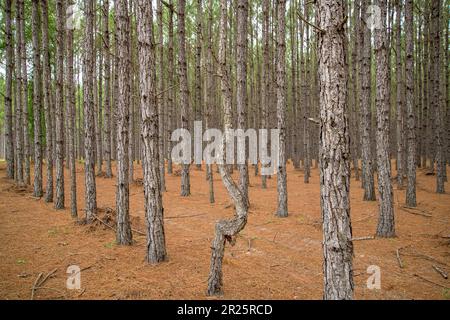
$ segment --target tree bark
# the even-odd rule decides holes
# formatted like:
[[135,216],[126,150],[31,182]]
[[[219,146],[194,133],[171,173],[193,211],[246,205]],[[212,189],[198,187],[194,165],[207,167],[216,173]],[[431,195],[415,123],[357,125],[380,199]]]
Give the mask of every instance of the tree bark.
[[286,23],[285,19],[286,5],[286,0],[278,0],[277,3],[278,12],[277,23],[277,114],[279,134],[279,158],[277,178],[278,207],[276,213],[278,217],[288,217],[288,206],[286,162],[286,110],[286,101],[285,90],[286,75],[285,56],[286,46],[285,33]]
[[389,69],[387,45],[386,11],[387,9],[386,0],[377,0],[376,3],[381,9],[381,25],[379,29],[375,29],[375,45],[376,67],[376,80],[377,78],[376,93],[377,127],[377,132],[376,136],[378,177],[379,207],[379,217],[377,229],[377,236],[382,237],[395,237],[395,224],[393,204],[393,192],[391,180],[391,166],[389,150],[389,137],[390,133],[389,126]]
[[23,100],[23,94],[22,96],[23,86],[21,58],[21,52],[22,32],[23,6],[18,0],[16,3],[16,53],[15,60],[16,58],[15,67],[16,78],[15,97],[15,136],[15,145],[16,149],[15,154],[16,159],[15,172],[16,170],[15,178],[18,185],[21,186],[24,184],[23,155],[23,134],[24,132],[22,127],[23,123],[23,104],[27,101]]
[[415,105],[414,88],[413,69],[414,65],[413,56],[414,52],[413,27],[413,0],[406,0],[405,13],[405,30],[406,38],[405,36],[406,48],[405,52],[406,54],[405,70],[406,80],[406,97],[407,119],[407,180],[406,201],[406,205],[410,207],[416,207],[416,134]]
[[167,170],[168,174],[172,174],[173,172],[171,153],[172,149],[171,135],[173,128],[173,122],[175,109],[175,85],[174,76],[175,72],[174,68],[175,64],[174,55],[174,34],[173,21],[174,9],[173,5],[172,0],[169,0],[169,11],[168,34],[168,85],[170,89],[168,93],[167,104],[167,157],[168,161]]
[[227,169],[225,152],[227,143],[231,142],[232,136],[230,131],[232,127],[231,92],[226,57],[227,21],[227,0],[221,0],[220,7],[219,52],[219,70],[221,82],[223,112],[224,134],[222,141],[221,152],[221,164],[219,165],[220,175],[229,195],[234,203],[236,210],[235,216],[229,220],[221,220],[216,223],[215,230],[215,236],[211,247],[212,251],[211,258],[207,292],[208,296],[217,295],[221,295],[223,291],[222,266],[226,241],[233,245],[237,234],[244,228],[247,221],[248,210],[244,196],[240,189],[232,179]]
[[14,154],[13,131],[12,116],[13,118],[12,109],[12,84],[13,62],[13,41],[11,21],[12,17],[12,0],[6,0],[5,5],[5,24],[6,46],[6,70],[5,93],[5,125],[6,157],[7,165],[6,172],[9,179],[14,179]]
[[371,93],[371,34],[370,27],[368,26],[363,18],[368,6],[368,0],[362,0],[361,11],[362,16],[360,22],[361,26],[360,31],[363,35],[360,35],[362,50],[361,58],[362,58],[360,69],[361,69],[361,94],[360,98],[361,122],[361,143],[362,165],[362,182],[364,190],[363,201],[375,201],[375,193],[373,167],[372,159],[373,160],[371,145],[372,130]]
[[[185,0],[179,0],[178,5],[178,12],[179,56],[179,71],[181,115],[181,128],[188,130],[188,125],[189,117],[188,119],[189,101],[189,95],[187,71],[186,54],[186,46],[185,23]],[[182,164],[181,181],[181,196],[185,197],[190,195],[190,183],[189,164]]]
[[57,40],[56,51],[56,162],[56,190],[55,209],[64,209],[64,139],[63,141],[64,133],[64,122],[63,118],[64,102],[64,58],[64,35],[65,31],[64,6],[63,0],[57,0],[56,4],[57,24],[56,36]]
[[402,48],[401,43],[401,0],[397,0],[396,5],[396,76],[397,97],[396,122],[397,157],[397,183],[398,189],[403,189],[403,177],[405,168],[403,168],[404,156],[404,144],[403,137],[405,136],[404,131],[404,125],[403,96],[404,92],[402,60],[401,53]]
[[164,112],[166,108],[165,101],[165,96],[164,89],[165,91],[164,75],[164,50],[163,21],[163,9],[162,2],[158,0],[158,31],[159,37],[158,54],[158,63],[160,70],[158,81],[158,128],[159,132],[158,135],[159,139],[158,143],[159,157],[160,177],[161,191],[166,191],[165,178],[164,136]]
[[[270,0],[263,0],[262,8],[263,16],[262,38],[263,46],[262,78],[263,82],[263,90],[261,90],[262,111],[261,122],[261,129],[269,129],[269,121],[270,85],[270,75],[269,36],[269,24]],[[261,175],[263,189],[267,188],[267,175]],[[262,166],[266,164],[261,163]]]
[[33,100],[34,122],[34,185],[33,196],[41,198],[43,194],[42,187],[42,173],[41,128],[41,82],[42,84],[41,73],[40,48],[40,31],[39,33],[40,25],[39,0],[32,0],[32,31],[33,53]]
[[110,51],[110,45],[109,22],[109,0],[103,0],[103,20],[102,24],[103,30],[103,49],[104,67],[103,74],[105,86],[104,115],[105,119],[104,132],[104,149],[106,172],[106,178],[112,178],[111,157],[111,89],[111,83],[110,76],[111,70],[110,60],[111,62]]
[[87,223],[91,223],[95,220],[95,216],[97,208],[96,194],[95,167],[94,145],[95,141],[94,103],[93,88],[95,83],[93,78],[94,60],[94,5],[93,1],[85,0],[84,5],[86,21],[84,40],[85,51],[84,52],[83,84],[84,92],[84,128],[85,134],[84,139],[85,173],[85,195],[86,217]]
[[130,33],[128,11],[128,0],[119,0],[117,3],[116,19],[117,23],[116,25],[118,53],[118,85],[119,89],[117,99],[117,129],[117,186],[116,199],[117,223],[116,242],[120,245],[132,245],[132,236],[129,215],[129,130],[129,106],[130,98],[129,61],[130,57],[129,40]]
[[323,32],[318,32],[318,41],[320,112],[320,164],[321,208],[323,220],[323,229],[324,239],[323,243],[324,259],[324,299],[329,300],[353,299],[354,286],[353,281],[352,258],[353,254],[352,233],[350,218],[350,198],[349,194],[350,182],[350,149],[347,103],[347,78],[348,69],[346,61],[346,31],[344,23],[346,18],[346,13],[344,9],[344,0],[318,0],[318,23]]
[[155,58],[155,48],[152,23],[153,19],[152,7],[148,5],[147,0],[138,0],[137,25],[139,68],[140,80],[140,105],[142,117],[141,131],[143,147],[144,194],[145,198],[145,207],[147,223],[147,262],[152,263],[158,263],[166,260],[167,256],[165,242],[164,223],[163,219],[164,213],[162,198],[160,179],[160,172],[159,153],[158,108],[155,96],[155,79],[153,75],[156,71]]

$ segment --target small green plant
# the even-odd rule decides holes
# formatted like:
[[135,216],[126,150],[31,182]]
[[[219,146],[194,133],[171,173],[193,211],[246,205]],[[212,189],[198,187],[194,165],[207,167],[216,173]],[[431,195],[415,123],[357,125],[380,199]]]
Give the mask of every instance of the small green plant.
[[111,249],[115,246],[115,242],[113,241],[105,244],[104,243],[104,247],[110,249]]
[[447,300],[450,300],[450,289],[443,289],[442,294],[443,298]]
[[55,236],[58,232],[58,231],[56,227],[52,227],[52,228],[48,230],[48,235],[51,236]]
[[16,260],[16,264],[21,265],[25,264],[27,262],[25,261],[27,260],[23,259],[20,258]]

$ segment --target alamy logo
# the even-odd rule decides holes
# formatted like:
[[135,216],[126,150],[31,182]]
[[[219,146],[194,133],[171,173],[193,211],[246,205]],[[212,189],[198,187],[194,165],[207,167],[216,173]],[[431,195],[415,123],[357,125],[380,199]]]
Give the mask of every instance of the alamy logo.
[[81,287],[81,270],[79,266],[77,265],[72,265],[67,268],[67,269],[66,273],[69,275],[66,281],[66,288],[70,290],[79,290]]
[[367,7],[365,19],[366,25],[372,32],[376,29],[380,29],[382,28],[381,15],[381,10],[379,6],[375,5],[370,5]]
[[379,266],[375,265],[370,265],[367,269],[367,273],[372,275],[367,279],[366,285],[367,283],[367,288],[371,290],[376,289],[380,290],[381,288],[381,270]]
[[[194,147],[193,149],[194,155],[193,159],[195,164],[202,164],[203,160],[207,164],[244,164],[248,162],[256,165],[260,161],[262,165],[261,172],[262,175],[272,175],[276,173],[279,161],[279,129],[270,129],[270,141],[269,140],[269,134],[267,129],[248,129],[245,131],[241,129],[236,129],[226,130],[225,135],[221,130],[212,128],[207,130],[203,133],[201,121],[194,121]],[[178,128],[171,133],[171,141],[178,142],[172,149],[171,156],[173,162],[180,164],[190,164],[192,161],[192,137],[189,130]],[[203,142],[207,142],[206,146],[203,150]],[[269,141],[270,143],[270,155],[268,150]],[[225,150],[223,150],[223,142],[225,142]],[[249,143],[246,144],[247,138]]]

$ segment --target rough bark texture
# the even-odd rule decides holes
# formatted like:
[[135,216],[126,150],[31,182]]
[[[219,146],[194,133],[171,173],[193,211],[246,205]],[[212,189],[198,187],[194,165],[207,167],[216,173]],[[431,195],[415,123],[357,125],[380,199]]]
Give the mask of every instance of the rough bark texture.
[[24,1],[20,1],[22,14],[21,25],[21,48],[22,82],[23,83],[22,90],[22,96],[23,118],[22,116],[23,124],[24,154],[24,180],[27,185],[30,185],[31,180],[30,167],[30,140],[28,112],[28,86],[27,65],[26,42],[25,36]]
[[[69,27],[66,31],[66,85],[66,114],[68,126],[68,138],[67,136],[68,150],[67,161],[69,162],[70,180],[70,201],[71,215],[73,218],[77,218],[77,192],[76,188],[75,145],[75,113],[76,103],[75,99],[76,91],[74,80],[74,53],[73,49],[74,35],[74,30]],[[74,5],[74,0],[69,0],[68,5]]]
[[414,66],[413,55],[414,51],[413,32],[413,0],[406,0],[405,15],[406,51],[405,49],[406,55],[405,71],[406,79],[406,97],[407,119],[407,180],[406,201],[406,205],[410,207],[416,207],[416,128],[414,90],[413,68]]
[[15,154],[15,172],[16,170],[15,178],[18,185],[21,186],[24,184],[23,173],[24,175],[23,164],[23,132],[22,127],[23,123],[22,106],[25,102],[22,98],[23,84],[21,62],[21,51],[22,33],[21,28],[23,16],[22,7],[18,0],[16,3],[16,42],[15,69],[16,77],[15,100],[15,145],[16,149]]
[[174,113],[175,109],[175,91],[174,84],[175,86],[174,76],[175,72],[174,47],[174,30],[173,23],[174,9],[173,5],[172,0],[169,0],[169,10],[168,33],[168,86],[171,88],[168,93],[167,104],[167,160],[168,158],[167,171],[169,175],[173,173],[171,153],[172,149],[171,135],[173,127],[173,119],[175,119]]
[[318,5],[318,19],[319,27],[324,31],[318,34],[319,84],[320,106],[320,158],[321,209],[323,221],[324,281],[324,299],[352,299],[354,286],[353,281],[352,258],[353,254],[352,233],[350,218],[350,198],[349,194],[350,182],[350,148],[347,106],[347,66],[345,54],[346,32],[344,25],[345,18],[344,1],[340,0],[319,0]]
[[167,259],[163,218],[164,214],[160,181],[160,172],[159,153],[158,108],[155,97],[155,82],[154,73],[156,72],[155,59],[155,48],[152,23],[153,17],[152,8],[148,5],[146,0],[138,0],[137,25],[139,68],[140,80],[140,105],[142,117],[141,131],[143,147],[144,194],[145,198],[145,208],[147,224],[147,261],[150,263],[158,263]]
[[[196,29],[195,60],[195,91],[194,96],[195,100],[194,105],[194,117],[195,121],[202,121],[202,116],[203,110],[201,90],[202,86],[201,66],[202,52],[202,0],[196,0],[197,11],[195,21],[196,25]],[[201,164],[196,164],[197,169],[201,169]]]
[[42,188],[42,167],[41,134],[41,72],[40,49],[40,23],[39,0],[32,0],[32,31],[33,53],[33,94],[34,138],[34,185],[33,196],[38,197],[42,197],[43,193]]
[[[269,44],[269,20],[270,0],[263,0],[262,8],[263,14],[262,40],[263,44],[263,54],[262,71],[263,90],[261,90],[262,111],[261,120],[261,129],[268,129],[269,125],[268,121],[269,117],[268,113],[269,111],[269,104],[270,84],[269,79],[270,67]],[[263,189],[267,188],[267,175],[261,175]],[[262,162],[261,165],[265,165]]]
[[57,19],[57,29],[56,62],[56,159],[55,163],[56,167],[56,188],[55,209],[64,209],[64,121],[63,117],[64,103],[63,93],[64,83],[63,70],[64,72],[64,35],[65,31],[64,6],[63,0],[58,0],[56,3]]
[[362,166],[362,182],[364,190],[364,195],[363,200],[368,201],[375,201],[375,195],[373,167],[372,161],[373,159],[371,147],[372,125],[371,98],[371,34],[370,29],[363,18],[364,14],[367,10],[368,0],[362,0],[361,12],[362,16],[360,21],[361,25],[360,32],[364,34],[360,38],[362,41],[362,62],[360,67],[361,69],[361,94],[360,98],[361,126],[361,144]]
[[[237,17],[237,71],[236,69],[237,77],[237,101],[236,105],[237,109],[237,128],[240,129],[245,130],[246,126],[247,94],[247,65],[248,21],[248,1],[244,0],[238,0]],[[245,164],[238,164],[239,174],[239,187],[246,201],[247,205],[249,205],[248,191],[248,166],[246,162]],[[241,158],[242,156],[246,160],[246,147],[239,150],[242,152]]]
[[49,56],[49,46],[48,23],[48,0],[41,0],[42,22],[42,26],[43,70],[42,77],[43,75],[43,97],[44,111],[46,130],[46,146],[47,168],[47,180],[45,196],[45,202],[53,202],[53,163],[52,130],[50,96],[51,84],[51,80]]
[[376,89],[377,129],[376,135],[378,178],[379,206],[379,217],[377,229],[377,236],[382,237],[395,237],[395,227],[393,203],[393,190],[391,180],[391,167],[389,149],[389,137],[390,133],[389,126],[389,112],[390,108],[389,101],[389,69],[387,43],[386,12],[387,8],[386,4],[386,0],[377,0],[376,3],[381,9],[381,27],[375,30],[375,46],[376,68],[376,78],[377,82]]
[[[179,0],[178,5],[178,12],[179,56],[179,73],[180,91],[181,127],[187,130],[189,118],[188,119],[189,102],[188,79],[187,74],[186,51],[185,19],[185,0]],[[182,164],[181,181],[181,196],[185,197],[190,195],[190,185],[189,164]]]
[[85,195],[86,217],[87,224],[94,221],[97,208],[96,194],[95,169],[95,165],[94,146],[95,142],[94,101],[93,91],[94,81],[93,77],[94,45],[94,6],[93,2],[89,0],[85,0],[84,4],[86,20],[84,43],[85,48],[84,53],[83,77],[84,99],[84,145],[85,167]]
[[165,85],[164,80],[165,76],[164,71],[165,66],[164,63],[164,47],[163,43],[164,38],[163,33],[163,9],[162,2],[158,0],[158,29],[159,41],[158,49],[158,64],[159,68],[158,87],[158,134],[159,139],[158,144],[159,159],[160,177],[160,183],[161,191],[166,191],[165,179],[164,144],[164,112],[166,108],[165,103]]
[[116,19],[117,23],[116,27],[118,51],[118,81],[117,124],[117,182],[116,201],[117,221],[116,242],[120,245],[132,245],[132,238],[131,227],[129,217],[129,121],[129,106],[130,96],[129,63],[130,56],[129,45],[129,35],[128,0],[119,0],[117,3]]
[[104,151],[106,171],[105,172],[107,178],[112,178],[111,159],[111,90],[110,71],[111,67],[110,63],[111,59],[110,54],[110,46],[109,23],[109,0],[103,0],[103,6],[102,10],[103,16],[103,20],[102,24],[103,30],[103,51],[104,67],[103,74],[105,86],[104,113],[105,120],[104,131]]
[[227,0],[221,0],[220,5],[219,50],[219,70],[221,82],[223,112],[224,130],[225,133],[222,141],[221,156],[221,164],[219,165],[220,175],[229,195],[234,203],[236,211],[235,216],[229,220],[221,220],[216,223],[215,230],[215,236],[211,247],[212,251],[211,258],[207,292],[208,295],[220,295],[223,293],[222,264],[226,241],[233,245],[235,242],[235,236],[244,228],[247,221],[248,209],[243,193],[232,179],[227,169],[225,162],[226,157],[225,153],[226,145],[232,138],[229,130],[232,129],[231,91],[226,60],[227,19]]
[[278,0],[277,3],[278,14],[277,21],[277,78],[277,115],[279,134],[279,158],[277,178],[278,207],[276,214],[279,217],[288,217],[288,204],[287,187],[286,158],[286,91],[285,85],[286,79],[286,72],[285,59],[286,43],[285,36],[286,20],[285,16],[286,6],[286,1],[282,0]]
[[431,86],[430,90],[431,100],[431,108],[433,108],[435,136],[433,140],[433,145],[435,145],[436,177],[436,193],[445,193],[445,176],[444,172],[445,168],[444,155],[444,146],[443,135],[444,131],[443,126],[443,115],[440,96],[441,88],[440,66],[441,62],[440,55],[440,32],[441,0],[436,0],[432,2],[431,15],[431,32],[430,36],[432,44],[430,59],[431,77]]
[[403,75],[402,61],[401,52],[402,48],[401,43],[401,1],[397,0],[396,5],[396,76],[396,86],[397,90],[396,94],[397,98],[396,121],[397,158],[397,183],[398,189],[403,189],[403,180],[404,170],[403,166],[404,158],[404,125],[403,96],[404,92]]
[[13,40],[11,23],[12,15],[12,0],[6,0],[4,5],[5,11],[5,24],[6,46],[6,73],[5,94],[4,98],[5,104],[5,123],[6,159],[7,163],[6,172],[8,179],[14,179],[14,151],[13,136],[12,113],[12,84],[13,62]]
[[[213,0],[209,0],[209,5],[208,9],[209,13],[208,17],[207,40],[207,72],[206,77],[205,100],[205,105],[206,109],[205,116],[205,123],[206,129],[210,128],[212,121],[212,116],[214,108],[214,104],[213,93],[215,92],[213,74],[213,49],[212,36],[213,14],[212,10],[213,6]],[[209,203],[215,203],[214,188],[213,170],[211,164],[207,164],[206,167],[207,177],[209,189]]]

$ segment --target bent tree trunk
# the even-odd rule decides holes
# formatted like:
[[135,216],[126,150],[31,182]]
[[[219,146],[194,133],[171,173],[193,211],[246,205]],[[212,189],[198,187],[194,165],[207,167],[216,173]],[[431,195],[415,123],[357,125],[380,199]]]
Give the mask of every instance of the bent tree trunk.
[[[350,179],[350,153],[349,130],[347,110],[347,69],[345,44],[346,40],[346,30],[342,27],[346,14],[343,0],[320,0],[318,4],[318,13],[319,25],[323,32],[318,34],[318,44],[320,100],[321,135],[320,144],[320,168],[321,208],[323,220],[324,288],[324,299],[352,299],[354,286],[353,282],[352,259],[353,254],[352,235],[350,217],[350,199],[349,195]],[[332,16],[328,12],[333,12]]]
[[208,295],[221,295],[223,292],[222,267],[226,240],[232,245],[235,243],[235,236],[246,226],[248,209],[244,195],[237,185],[232,179],[227,169],[225,152],[227,142],[232,140],[231,132],[232,126],[231,92],[226,59],[227,21],[227,0],[221,0],[220,5],[220,10],[221,14],[220,18],[219,53],[219,72],[221,75],[221,84],[223,111],[224,133],[221,150],[221,163],[219,167],[221,178],[230,196],[234,203],[236,210],[235,216],[229,220],[221,220],[216,223],[215,230],[215,236],[213,241],[207,292]]
[[141,129],[143,150],[144,189],[145,203],[145,208],[147,223],[147,256],[146,258],[149,263],[158,263],[167,259],[163,218],[164,210],[163,206],[160,179],[159,156],[164,156],[159,154],[158,119],[158,109],[155,96],[155,81],[154,74],[156,70],[155,61],[155,53],[152,22],[153,18],[152,7],[148,5],[147,0],[139,0],[138,4],[137,17],[138,54],[139,62],[140,92],[140,104],[142,119]]

